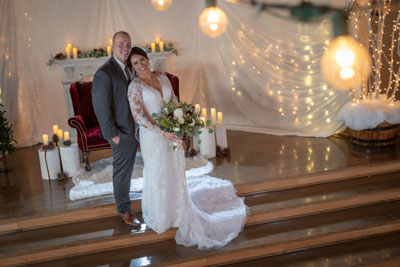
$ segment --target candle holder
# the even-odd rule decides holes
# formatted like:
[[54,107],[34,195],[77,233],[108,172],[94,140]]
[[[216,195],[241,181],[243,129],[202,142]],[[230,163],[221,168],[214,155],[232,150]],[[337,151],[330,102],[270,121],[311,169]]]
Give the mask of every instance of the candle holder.
[[58,181],[63,181],[68,177],[65,172],[64,174],[63,167],[61,157],[61,155],[60,148],[58,144],[60,140],[58,136],[55,133],[52,138],[53,142],[54,142],[56,147],[57,147],[59,156],[60,166],[61,172],[57,174]]
[[65,140],[63,143],[63,145],[68,146],[68,147],[71,146],[72,143],[70,139],[69,140]]
[[187,134],[184,134],[182,140],[185,152],[185,157],[193,157],[197,155],[197,151],[194,148],[194,141],[192,136],[188,136]]
[[217,144],[216,149],[216,156],[219,157],[229,157],[227,158],[231,157],[231,151],[229,147],[227,147],[223,149],[219,146]]

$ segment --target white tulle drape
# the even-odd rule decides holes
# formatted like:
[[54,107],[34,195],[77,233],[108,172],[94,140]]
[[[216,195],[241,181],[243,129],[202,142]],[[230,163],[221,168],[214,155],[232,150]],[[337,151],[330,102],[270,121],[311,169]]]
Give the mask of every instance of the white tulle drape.
[[18,81],[17,54],[16,18],[15,20],[14,4],[12,0],[4,0],[0,2],[0,100],[4,107],[7,111],[6,116],[10,122],[16,122],[16,113],[18,102],[17,103]]
[[319,136],[329,136],[342,125],[335,120],[338,109],[349,100],[348,93],[336,91],[324,83],[319,68],[320,58],[330,36],[330,24],[328,18],[314,23],[303,24],[290,19],[285,15],[263,12],[254,20],[254,8],[248,5],[219,1],[217,5],[227,13],[229,23],[228,30],[221,37],[213,39],[203,35],[198,26],[198,18],[205,5],[204,1],[194,0],[175,0],[167,11],[161,12],[154,9],[149,0],[66,0],[3,0],[1,12],[1,75],[2,99],[9,109],[16,136],[20,146],[32,145],[40,141],[43,133],[50,133],[52,124],[58,124],[60,128],[67,129],[67,118],[60,69],[55,65],[47,68],[46,63],[51,54],[64,51],[67,41],[82,51],[98,47],[105,47],[115,31],[126,30],[132,35],[135,44],[151,43],[157,36],[174,43],[179,52],[179,56],[172,55],[168,60],[168,71],[180,76],[181,99],[193,103],[200,103],[202,107],[214,107],[223,112],[226,124],[249,130],[254,129],[273,134]]

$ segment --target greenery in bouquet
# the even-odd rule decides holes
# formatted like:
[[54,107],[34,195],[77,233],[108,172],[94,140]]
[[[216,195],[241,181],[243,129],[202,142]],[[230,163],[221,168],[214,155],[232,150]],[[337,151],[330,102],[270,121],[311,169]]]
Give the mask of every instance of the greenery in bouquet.
[[[194,105],[179,102],[177,103],[167,102],[163,102],[163,107],[160,114],[153,113],[152,115],[155,120],[158,124],[161,130],[167,132],[174,133],[181,138],[185,134],[188,136],[193,136],[196,131],[207,126],[211,124],[210,120],[203,122],[200,118],[200,111],[195,109]],[[212,128],[207,130],[211,133],[213,132]]]

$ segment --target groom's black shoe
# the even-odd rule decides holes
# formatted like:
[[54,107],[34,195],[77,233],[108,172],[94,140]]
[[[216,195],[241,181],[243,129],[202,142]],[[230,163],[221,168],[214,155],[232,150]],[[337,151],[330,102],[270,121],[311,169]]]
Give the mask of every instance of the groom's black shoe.
[[121,221],[122,221],[128,225],[134,228],[140,228],[141,224],[141,222],[133,215],[128,211],[129,212],[120,213],[120,215]]

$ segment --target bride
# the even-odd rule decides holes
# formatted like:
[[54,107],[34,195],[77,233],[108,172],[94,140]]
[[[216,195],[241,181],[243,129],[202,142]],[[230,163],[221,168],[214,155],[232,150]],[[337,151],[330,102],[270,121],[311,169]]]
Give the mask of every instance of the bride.
[[184,163],[181,152],[172,150],[173,142],[180,140],[175,134],[161,131],[150,114],[155,113],[159,114],[163,106],[163,102],[176,101],[170,82],[166,75],[151,72],[147,53],[139,47],[133,47],[127,61],[136,72],[137,76],[130,84],[128,90],[128,97],[132,113],[135,120],[140,127],[139,134],[140,145],[144,163],[144,178],[142,208],[143,218],[148,227],[161,234],[171,227],[178,228],[175,239],[177,243],[187,246],[197,246],[201,249],[206,249],[222,247],[236,237],[243,228],[247,215],[247,208],[242,199],[235,194],[235,190],[231,182],[208,176],[186,181],[184,169]]

